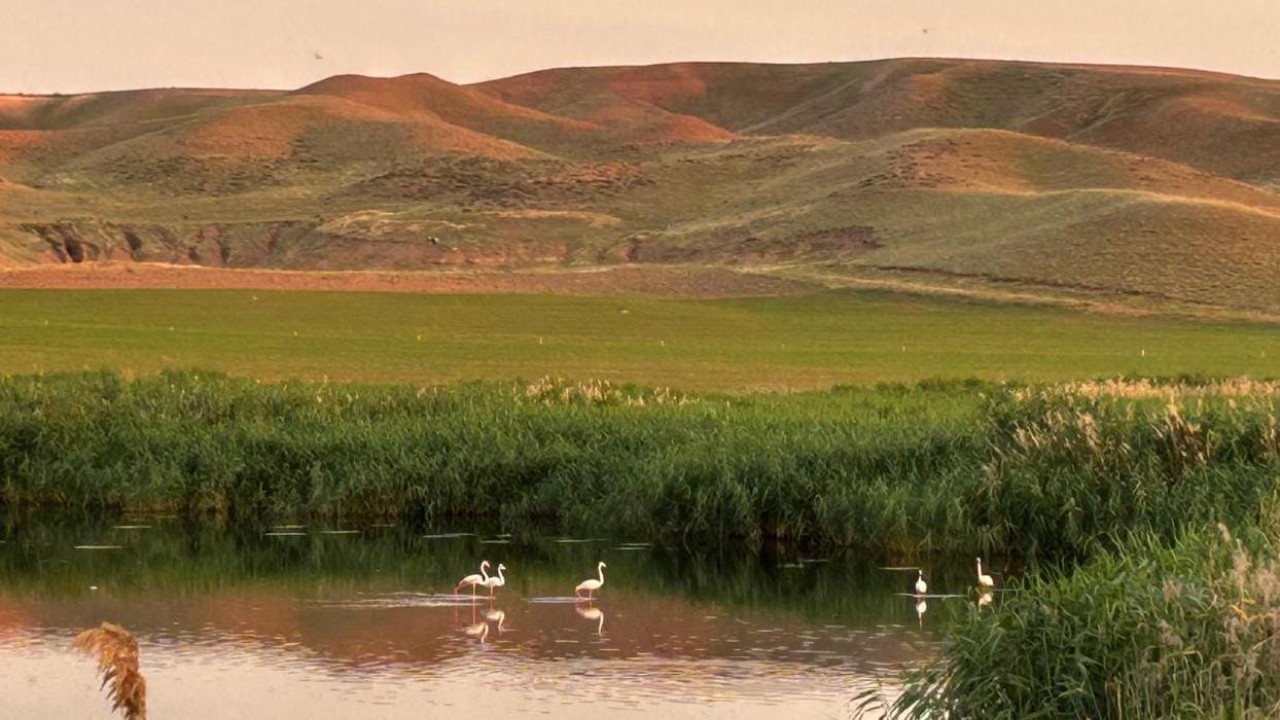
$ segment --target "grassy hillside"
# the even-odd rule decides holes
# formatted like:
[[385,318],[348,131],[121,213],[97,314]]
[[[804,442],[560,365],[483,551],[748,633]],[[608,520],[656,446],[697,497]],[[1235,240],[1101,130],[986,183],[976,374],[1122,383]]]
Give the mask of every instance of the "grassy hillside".
[[258,268],[327,269],[535,268],[638,264],[723,266],[816,279],[890,274],[925,289],[977,285],[1048,296],[1064,292],[1271,315],[1280,308],[1280,82],[1180,70],[935,60],[808,65],[699,64],[553,70],[463,87],[425,74],[386,79],[339,75],[293,91],[154,90],[61,97],[0,96],[0,263],[142,261]]

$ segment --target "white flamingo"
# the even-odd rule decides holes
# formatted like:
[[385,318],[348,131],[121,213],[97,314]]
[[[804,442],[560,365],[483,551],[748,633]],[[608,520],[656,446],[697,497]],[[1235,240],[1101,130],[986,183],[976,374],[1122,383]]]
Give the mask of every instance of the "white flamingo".
[[926,594],[927,590],[927,584],[923,578],[922,570],[918,569],[918,577],[914,585],[916,595],[922,596]]
[[994,588],[994,582],[991,576],[983,573],[981,557],[976,559],[977,569],[977,580],[981,592],[986,593]]
[[488,577],[481,583],[489,589],[490,598],[492,597],[495,590],[505,585],[505,579],[503,575],[503,571],[508,568],[500,562],[497,568],[497,575]]
[[483,560],[480,565],[480,573],[468,575],[460,580],[454,589],[454,594],[457,594],[458,590],[465,586],[470,586],[474,598],[476,586],[485,584],[488,580],[487,568],[489,567],[489,561]]
[[583,590],[587,592],[587,599],[591,599],[593,592],[597,591],[603,586],[604,582],[603,571],[607,566],[605,562],[601,561],[597,565],[598,575],[598,579],[594,578],[585,580],[577,585],[575,589],[575,596],[580,597]]

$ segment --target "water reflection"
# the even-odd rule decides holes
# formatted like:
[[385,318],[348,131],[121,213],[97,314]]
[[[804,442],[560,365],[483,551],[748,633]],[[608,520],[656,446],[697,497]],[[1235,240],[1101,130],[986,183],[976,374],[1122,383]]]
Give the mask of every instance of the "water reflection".
[[596,607],[580,607],[575,607],[575,612],[581,617],[590,621],[598,621],[596,632],[597,636],[603,635],[603,628],[605,617],[604,611]]
[[485,619],[489,622],[496,623],[496,629],[498,633],[502,633],[504,630],[504,626],[506,615],[505,611],[498,609],[489,609],[484,612]]
[[[937,628],[966,603],[941,601],[925,625],[923,599],[901,598],[898,578],[856,558],[834,557],[790,570],[768,553],[695,553],[598,541],[482,543],[493,534],[414,531],[402,528],[304,528],[228,529],[183,526],[175,521],[117,522],[151,529],[9,521],[0,544],[0,686],[20,689],[22,717],[81,717],[102,706],[90,668],[66,650],[70,636],[105,619],[125,625],[140,637],[155,717],[421,717],[423,707],[462,710],[475,717],[591,717],[601,704],[617,717],[776,717],[780,708],[788,715],[843,716],[848,698],[932,652]],[[493,595],[454,594],[457,578],[484,559],[509,571]],[[564,594],[607,557],[609,585],[591,601]],[[931,572],[930,584],[941,591],[973,581],[963,566],[955,573]],[[110,553],[73,550],[84,544],[122,546]]]
[[484,621],[465,626],[463,630],[466,635],[476,638],[483,644],[487,636],[489,627],[488,623]]

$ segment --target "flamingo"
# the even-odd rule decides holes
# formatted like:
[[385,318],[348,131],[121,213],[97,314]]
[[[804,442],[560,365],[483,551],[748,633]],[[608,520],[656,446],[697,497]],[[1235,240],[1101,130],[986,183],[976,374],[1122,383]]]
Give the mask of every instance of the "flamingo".
[[918,569],[918,577],[914,585],[916,595],[921,596],[925,595],[927,591],[927,584],[924,580],[922,570]]
[[918,619],[918,626],[922,631],[923,617],[927,610],[927,600],[921,598],[916,601],[915,609]]
[[504,564],[500,563],[497,567],[498,576],[491,576],[486,578],[482,584],[489,588],[490,597],[492,597],[496,589],[505,586],[505,579],[502,572],[507,569]]
[[469,575],[461,579],[455,587],[454,594],[457,594],[458,589],[464,586],[471,586],[473,598],[475,595],[475,589],[477,585],[486,584],[489,578],[487,572],[490,562],[484,559],[480,565],[480,573]]
[[988,592],[994,588],[994,582],[991,576],[986,574],[983,574],[981,558],[980,557],[976,559],[977,567],[977,578],[980,591],[984,593]]
[[577,585],[575,589],[575,596],[579,598],[582,591],[587,591],[587,599],[591,599],[593,591],[598,591],[604,584],[603,570],[607,567],[605,562],[601,561],[597,565],[598,575],[598,579],[593,578],[585,580]]

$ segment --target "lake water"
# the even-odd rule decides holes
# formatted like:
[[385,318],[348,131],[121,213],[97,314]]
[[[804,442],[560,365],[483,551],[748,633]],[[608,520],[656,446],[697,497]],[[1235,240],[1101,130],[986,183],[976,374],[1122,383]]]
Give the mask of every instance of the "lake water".
[[[108,620],[137,634],[153,720],[385,718],[700,718],[847,718],[855,695],[877,686],[891,698],[901,669],[935,652],[943,624],[968,608],[964,598],[933,598],[923,607],[906,595],[915,573],[887,570],[854,555],[810,558],[789,552],[698,552],[577,538],[516,539],[373,526],[228,529],[185,526],[175,520],[142,519],[97,526],[10,519],[0,539],[0,718],[71,720],[112,717],[90,659],[69,648],[75,634]],[[450,595],[457,578],[476,571],[480,558],[507,564],[506,584],[493,599]],[[593,575],[598,559],[608,562],[604,586],[593,603],[574,601],[573,586]],[[934,572],[931,591],[964,591],[966,576]]]

